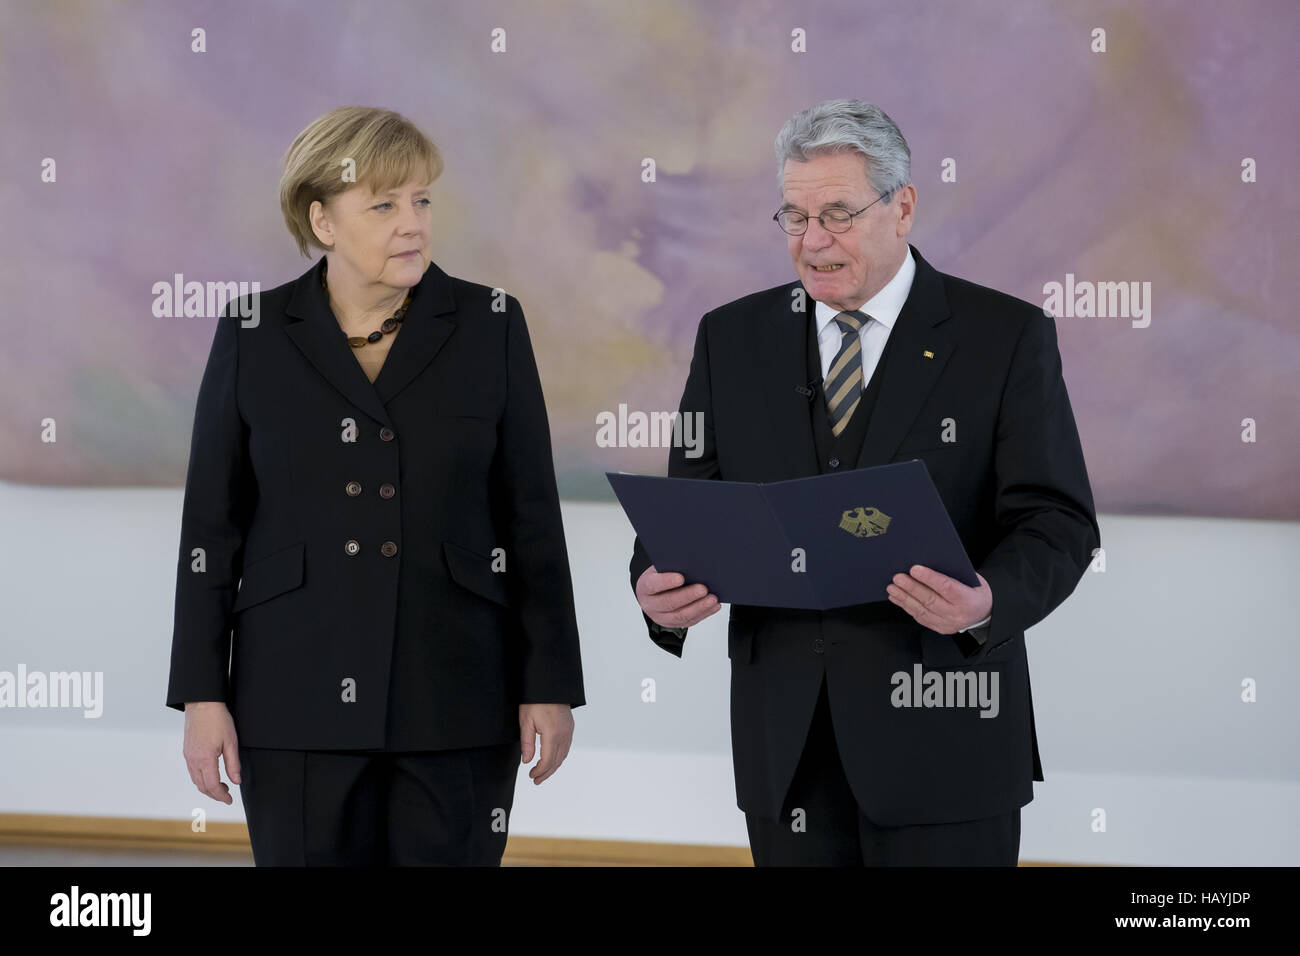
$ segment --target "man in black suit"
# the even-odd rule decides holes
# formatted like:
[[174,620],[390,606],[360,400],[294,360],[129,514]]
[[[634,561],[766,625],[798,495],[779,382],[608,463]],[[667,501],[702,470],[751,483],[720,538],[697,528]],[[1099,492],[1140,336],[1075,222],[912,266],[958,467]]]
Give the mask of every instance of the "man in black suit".
[[[680,411],[704,413],[703,454],[688,459],[680,446],[670,451],[670,476],[769,482],[922,458],[978,572],[980,587],[974,589],[925,567],[900,568],[885,600],[822,612],[732,605],[728,628],[733,754],[738,805],[745,812],[755,864],[1014,865],[1019,857],[1020,809],[1033,798],[1032,781],[1042,780],[1023,635],[1070,595],[1100,544],[1090,485],[1062,373],[1053,320],[1040,307],[935,270],[906,240],[916,213],[908,146],[893,121],[880,108],[855,100],[831,100],[794,115],[775,141],[783,202],[777,215],[799,280],[724,304],[702,317]],[[681,656],[687,629],[720,608],[704,586],[654,568],[638,538],[629,570],[652,641]],[[946,686],[994,688],[992,707],[930,706],[899,692],[900,675],[912,675],[937,672]]]

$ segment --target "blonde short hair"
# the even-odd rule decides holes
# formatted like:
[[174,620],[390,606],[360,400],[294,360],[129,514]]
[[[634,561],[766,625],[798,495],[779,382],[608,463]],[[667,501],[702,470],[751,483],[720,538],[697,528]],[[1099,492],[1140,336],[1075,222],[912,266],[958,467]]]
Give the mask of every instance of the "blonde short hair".
[[[358,184],[366,185],[375,193],[381,193],[421,176],[431,184],[444,170],[441,155],[435,144],[409,120],[395,112],[377,107],[340,107],[321,116],[299,133],[286,153],[280,187],[280,203],[285,222],[303,256],[310,256],[309,247],[325,250],[312,229],[309,214],[313,201],[324,203]],[[356,182],[343,177],[344,170],[351,168]]]

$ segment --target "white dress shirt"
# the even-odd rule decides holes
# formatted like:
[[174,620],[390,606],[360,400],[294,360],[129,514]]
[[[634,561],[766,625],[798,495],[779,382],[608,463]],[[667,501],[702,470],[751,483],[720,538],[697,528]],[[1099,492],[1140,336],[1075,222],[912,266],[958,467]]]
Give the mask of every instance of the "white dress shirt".
[[[870,316],[873,320],[864,324],[859,332],[863,370],[862,386],[864,391],[878,363],[890,332],[909,294],[916,269],[914,258],[909,247],[904,261],[895,274],[877,294],[856,309]],[[819,348],[823,381],[829,372],[835,356],[840,351],[842,334],[839,325],[833,321],[840,311],[818,300],[815,305]]]
[[[861,343],[860,352],[862,364],[862,389],[865,390],[878,364],[890,333],[908,297],[916,271],[915,260],[909,246],[905,259],[893,277],[870,299],[855,309],[871,317],[859,331]],[[840,311],[820,301],[815,301],[815,309],[822,376],[825,379],[842,344],[842,333],[840,327],[834,320]],[[982,621],[960,630],[964,631],[987,626],[991,620],[991,614]]]

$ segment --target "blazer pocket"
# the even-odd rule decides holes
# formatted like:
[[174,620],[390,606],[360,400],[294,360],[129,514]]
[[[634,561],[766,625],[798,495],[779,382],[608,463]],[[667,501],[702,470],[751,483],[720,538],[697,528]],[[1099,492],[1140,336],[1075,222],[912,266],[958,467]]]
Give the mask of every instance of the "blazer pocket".
[[894,460],[907,460],[914,457],[925,456],[933,456],[947,451],[956,447],[956,443],[931,443],[931,444],[900,448],[894,455]]
[[482,597],[509,608],[512,604],[505,578],[505,572],[494,572],[491,567],[492,558],[449,541],[443,541],[444,555],[453,580],[462,587]]
[[244,567],[238,593],[231,612],[238,612],[301,586],[303,577],[304,544],[297,543],[254,561]]
[[1001,641],[986,651],[981,651],[969,658],[963,656],[952,635],[943,634],[922,628],[920,634],[922,663],[928,669],[961,669],[982,666],[987,663],[998,663],[1010,657],[1021,643],[1021,635],[1018,634]]
[[432,417],[442,419],[463,419],[495,426],[498,419],[472,410],[462,410],[454,408],[435,409],[432,413]]

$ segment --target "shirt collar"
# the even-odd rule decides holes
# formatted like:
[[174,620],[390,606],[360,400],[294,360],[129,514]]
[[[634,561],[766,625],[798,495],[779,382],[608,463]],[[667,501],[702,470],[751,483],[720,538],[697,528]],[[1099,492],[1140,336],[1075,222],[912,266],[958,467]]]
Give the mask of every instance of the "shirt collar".
[[[903,262],[895,274],[878,293],[865,303],[857,308],[891,330],[908,297],[916,270],[915,260],[909,245]],[[841,311],[819,301],[815,302],[815,312],[819,336]]]

